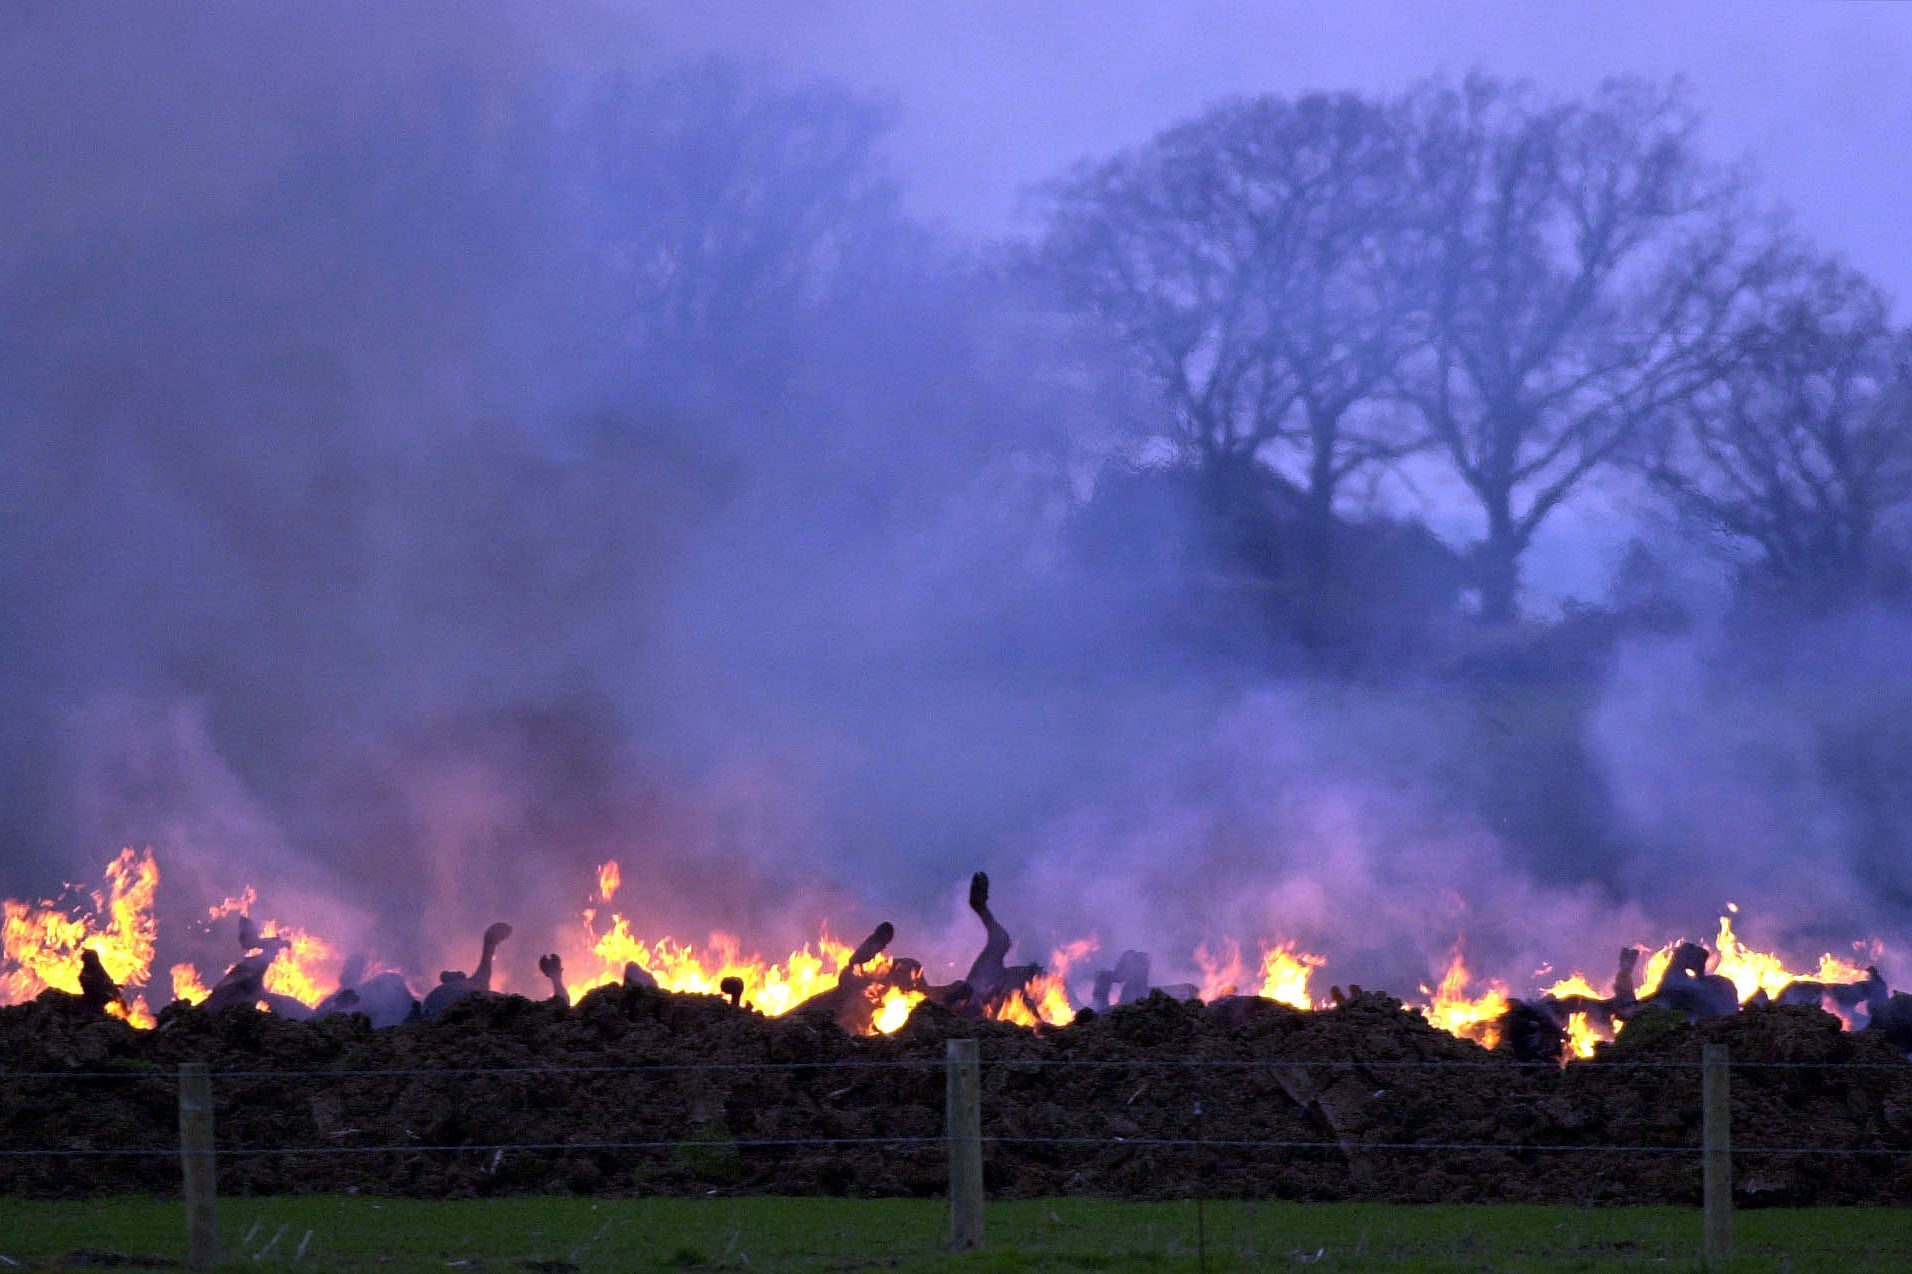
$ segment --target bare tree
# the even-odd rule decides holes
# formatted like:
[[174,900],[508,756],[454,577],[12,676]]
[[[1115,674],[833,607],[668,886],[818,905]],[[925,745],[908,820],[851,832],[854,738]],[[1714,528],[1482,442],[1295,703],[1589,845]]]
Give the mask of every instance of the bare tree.
[[1482,618],[1502,623],[1516,616],[1520,560],[1540,524],[1591,474],[1614,460],[1701,382],[1722,327],[1760,259],[1736,235],[1732,181],[1701,162],[1692,143],[1697,120],[1677,88],[1611,80],[1585,103],[1546,103],[1525,86],[1510,86],[1476,75],[1457,88],[1426,86],[1411,98],[1415,190],[1424,201],[1420,240],[1426,344],[1402,381],[1434,440],[1481,508],[1486,528],[1478,553]]
[[1055,190],[1037,261],[1067,300],[1110,322],[1157,383],[1172,416],[1171,437],[1205,470],[1214,474],[1264,462],[1287,472],[1306,493],[1308,560],[1317,586],[1327,566],[1337,497],[1348,477],[1407,449],[1395,415],[1366,409],[1389,383],[1408,334],[1402,319],[1404,273],[1392,256],[1402,223],[1404,150],[1388,110],[1345,93],[1289,100],[1267,96],[1228,102],[1134,150],[1079,171]]
[[874,151],[889,121],[881,107],[833,86],[771,88],[756,83],[726,63],[712,61],[654,78],[626,77],[595,88],[577,110],[569,141],[580,231],[590,242],[617,246],[608,268],[629,301],[622,317],[628,337],[670,359],[717,341],[734,350],[739,336],[801,315],[835,286],[845,262],[881,232],[899,224],[895,191]]
[[1778,581],[1843,589],[1864,584],[1873,566],[1882,518],[1912,502],[1912,334],[1892,331],[1887,300],[1868,280],[1831,262],[1807,260],[1769,296],[1766,307],[1737,324],[1716,360],[1716,377],[1681,413],[1677,427],[1651,452],[1646,469],[1654,483],[1734,551],[1755,550],[1760,570]]

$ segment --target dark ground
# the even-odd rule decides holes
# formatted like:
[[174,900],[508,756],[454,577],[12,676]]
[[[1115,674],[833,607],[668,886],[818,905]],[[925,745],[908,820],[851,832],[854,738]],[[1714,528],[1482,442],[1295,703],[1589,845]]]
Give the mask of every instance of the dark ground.
[[[470,997],[436,1020],[376,1032],[352,1016],[301,1024],[238,1008],[216,1019],[183,1005],[165,1010],[158,1030],[137,1031],[56,992],[0,1012],[0,1194],[67,1196],[176,1190],[177,1158],[13,1153],[177,1148],[176,1065],[201,1060],[213,1066],[222,1193],[357,1192],[440,1197],[529,1192],[934,1195],[946,1189],[944,1041],[956,1035],[981,1039],[985,1138],[986,1183],[995,1196],[1260,1197],[1421,1201],[1698,1202],[1701,1043],[1731,1045],[1735,1187],[1741,1204],[1912,1203],[1912,1064],[1878,1033],[1846,1033],[1818,1009],[1765,1008],[1698,1025],[1644,1014],[1594,1060],[1561,1067],[1523,1065],[1436,1030],[1383,995],[1360,996],[1342,1008],[1306,1014],[1260,1000],[1217,1009],[1160,997],[1042,1033],[921,1009],[896,1036],[859,1038],[806,1015],[768,1019],[715,998],[608,987],[570,1009],[516,997]],[[534,1067],[673,1067],[635,1072],[523,1072]],[[875,1144],[746,1144],[869,1138],[924,1139]],[[1181,1138],[1311,1145],[1163,1145]],[[1390,1149],[1400,1143],[1442,1143],[1467,1149]],[[236,1153],[289,1146],[307,1153]],[[689,1144],[605,1149],[630,1142]]]

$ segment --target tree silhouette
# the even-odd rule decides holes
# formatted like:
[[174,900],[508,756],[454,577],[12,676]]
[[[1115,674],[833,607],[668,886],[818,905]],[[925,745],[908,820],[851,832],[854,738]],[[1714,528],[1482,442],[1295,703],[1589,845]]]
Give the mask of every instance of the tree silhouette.
[[1724,324],[1764,259],[1740,231],[1731,179],[1700,162],[1692,142],[1697,120],[1675,87],[1611,80],[1585,102],[1543,102],[1531,89],[1475,75],[1458,88],[1425,86],[1412,95],[1413,185],[1423,204],[1418,238],[1425,342],[1401,382],[1455,473],[1480,506],[1486,530],[1477,552],[1483,619],[1502,623],[1516,616],[1520,559],[1542,522],[1591,474],[1621,457],[1647,426],[1681,403],[1704,378]]
[[1396,257],[1409,207],[1403,191],[1406,151],[1389,110],[1348,93],[1288,99],[1266,96],[1227,102],[1137,148],[1074,174],[1056,187],[1036,261],[1065,299],[1109,322],[1151,375],[1172,415],[1172,437],[1197,465],[1237,491],[1241,468],[1265,463],[1286,474],[1304,494],[1305,564],[1315,589],[1329,570],[1337,499],[1350,476],[1406,453],[1412,443],[1379,401],[1406,347],[1404,274]]
[[1854,272],[1822,260],[1801,259],[1790,276],[1770,291],[1766,306],[1737,323],[1715,361],[1715,378],[1681,411],[1677,424],[1650,453],[1645,470],[1656,485],[1732,550],[1754,549],[1760,571],[1776,581],[1842,590],[1864,586],[1873,568],[1883,518],[1912,501],[1912,339],[1890,327],[1887,300],[1875,286]]

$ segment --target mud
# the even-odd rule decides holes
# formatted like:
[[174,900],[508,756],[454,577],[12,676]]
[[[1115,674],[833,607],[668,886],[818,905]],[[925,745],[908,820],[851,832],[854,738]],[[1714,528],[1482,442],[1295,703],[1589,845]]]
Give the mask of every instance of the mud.
[[1876,1032],[1849,1034],[1816,1008],[1766,1008],[1700,1024],[1644,1014],[1594,1060],[1561,1068],[1525,1065],[1439,1031],[1386,996],[1365,995],[1338,1009],[1304,1014],[1266,1001],[1184,1004],[1160,995],[1050,1031],[967,1021],[926,1006],[894,1037],[848,1037],[827,1019],[761,1016],[722,1000],[633,987],[597,990],[572,1009],[513,996],[470,996],[436,1020],[376,1032],[355,1016],[296,1023],[237,1007],[218,1017],[174,1005],[153,1031],[137,1031],[55,991],[0,1012],[0,1193],[56,1196],[177,1191],[177,1065],[192,1060],[212,1065],[222,1193],[347,1192],[456,1198],[504,1193],[936,1195],[946,1188],[944,1041],[958,1035],[981,1039],[986,1182],[996,1196],[1216,1197],[1435,1201],[1698,1202],[1701,1045],[1730,1045],[1736,1192],[1742,1204],[1912,1203],[1912,1063]]

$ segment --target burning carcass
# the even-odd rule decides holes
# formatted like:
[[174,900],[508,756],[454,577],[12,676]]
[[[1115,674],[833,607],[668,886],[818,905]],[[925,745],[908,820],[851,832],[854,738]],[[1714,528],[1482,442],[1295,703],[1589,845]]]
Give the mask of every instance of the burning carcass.
[[1006,966],[1005,960],[1014,940],[989,907],[990,882],[986,872],[977,871],[972,877],[968,900],[971,909],[985,926],[985,943],[963,980],[969,991],[969,1008],[978,1015],[1017,1020],[1024,1014],[1032,1021],[1037,1017],[1037,1005],[1028,996],[1028,987],[1045,972],[1040,962]]
[[[925,999],[962,1013],[1027,1025],[1067,1025],[1080,1003],[1096,1009],[1133,1003],[1158,990],[1250,1015],[1269,999],[1306,1011],[1326,1007],[1309,992],[1309,978],[1327,962],[1287,940],[1264,942],[1258,971],[1233,942],[1192,953],[1202,982],[1161,986],[1149,951],[1127,948],[1070,996],[1069,969],[1091,970],[1094,937],[1061,946],[1046,962],[1007,963],[1015,944],[985,872],[971,877],[967,900],[985,939],[962,980],[932,983],[920,962],[895,953],[897,927],[885,921],[853,948],[822,936],[778,961],[750,953],[736,937],[716,932],[702,949],[666,938],[648,939],[622,914],[597,923],[616,891],[615,863],[606,863],[583,925],[534,962],[553,999],[571,1003],[595,987],[619,983],[722,997],[733,1007],[772,1016],[799,1009],[826,1015],[848,1032],[894,1031]],[[1715,947],[1685,941],[1625,950],[1607,993],[1577,975],[1518,999],[1493,978],[1482,994],[1455,947],[1447,971],[1419,1009],[1433,1025],[1491,1048],[1501,1044],[1522,1057],[1587,1056],[1599,1040],[1614,1038],[1638,1013],[1665,1012],[1693,1021],[1769,1004],[1814,1005],[1912,1049],[1912,997],[1892,994],[1880,969],[1885,947],[1850,963],[1822,955],[1816,968],[1789,969],[1778,957],[1744,947],[1724,916]],[[362,953],[344,961],[335,988],[321,995],[313,975],[329,957],[329,945],[300,930],[252,918],[253,890],[209,909],[214,919],[238,915],[240,955],[210,987],[189,964],[173,966],[175,996],[214,1012],[249,1004],[289,1017],[357,1013],[383,1028],[439,1013],[463,996],[495,992],[500,948],[511,931],[502,921],[485,930],[473,972],[447,972],[422,1003],[399,971],[367,973],[370,963]],[[138,995],[157,947],[153,895],[159,872],[151,855],[126,852],[107,869],[112,891],[93,895],[94,911],[7,902],[0,965],[0,999],[12,1002],[52,987],[141,1025],[152,1024]]]
[[244,954],[215,985],[200,1006],[206,1012],[216,1014],[239,1005],[261,1005],[273,1013],[297,1020],[311,1016],[312,1008],[296,998],[266,988],[267,974],[273,963],[292,943],[282,936],[261,934],[247,915],[238,916],[240,948]]
[[[893,924],[882,922],[847,958],[834,986],[803,1001],[793,1011],[828,1016],[848,1033],[870,1034],[874,1016],[880,1006],[883,992],[892,985],[889,976],[894,963],[880,958],[894,936]],[[740,1000],[741,987],[733,1003]]]
[[512,935],[511,924],[500,921],[489,926],[482,935],[480,960],[469,975],[461,971],[445,971],[440,974],[440,983],[425,996],[420,1015],[427,1019],[439,1016],[453,1003],[470,994],[490,994],[495,954],[498,947]]
[[418,1018],[421,1014],[421,1004],[401,975],[393,971],[383,971],[369,978],[363,974],[368,961],[364,954],[356,953],[347,958],[341,971],[338,989],[319,1003],[314,1010],[314,1016],[324,1016],[336,1013],[356,1013],[364,1015],[375,1028],[395,1026]]

